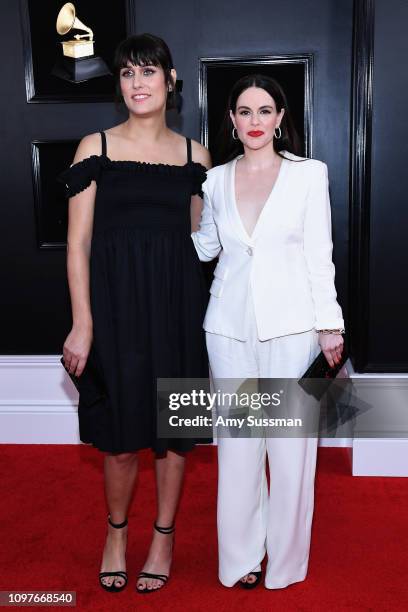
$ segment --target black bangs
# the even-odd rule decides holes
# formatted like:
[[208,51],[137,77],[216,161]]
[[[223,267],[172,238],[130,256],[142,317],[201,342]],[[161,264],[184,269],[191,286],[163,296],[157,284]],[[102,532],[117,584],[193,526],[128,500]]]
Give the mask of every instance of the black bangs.
[[148,65],[161,66],[166,73],[173,68],[173,61],[169,50],[165,42],[160,38],[150,34],[142,34],[128,37],[117,48],[115,57],[114,66],[115,73],[118,74],[121,68],[126,67],[129,62],[134,65],[144,66]]
[[150,65],[163,68],[164,73],[165,82],[170,91],[167,93],[166,109],[169,110],[175,108],[179,110],[180,103],[171,74],[171,70],[173,67],[173,60],[169,49],[165,41],[158,37],[151,34],[146,33],[139,35],[132,35],[121,42],[116,49],[113,64],[113,68],[116,84],[116,102],[122,102],[120,87],[120,75],[121,69],[126,67],[130,63],[136,66],[142,66]]

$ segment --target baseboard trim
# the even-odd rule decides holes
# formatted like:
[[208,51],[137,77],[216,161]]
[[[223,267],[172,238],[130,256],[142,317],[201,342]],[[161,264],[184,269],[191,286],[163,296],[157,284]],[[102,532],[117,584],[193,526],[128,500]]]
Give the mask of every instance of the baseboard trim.
[[[0,444],[80,444],[77,413],[78,395],[76,389],[61,365],[59,355],[33,355],[15,356],[0,356]],[[408,440],[360,440],[349,438],[321,438],[318,445],[322,447],[338,447],[349,448],[353,475],[408,476]],[[351,377],[369,377],[370,375],[354,373],[352,366],[348,363],[348,369]],[[395,379],[404,376],[397,372]],[[389,379],[394,375],[386,374]]]

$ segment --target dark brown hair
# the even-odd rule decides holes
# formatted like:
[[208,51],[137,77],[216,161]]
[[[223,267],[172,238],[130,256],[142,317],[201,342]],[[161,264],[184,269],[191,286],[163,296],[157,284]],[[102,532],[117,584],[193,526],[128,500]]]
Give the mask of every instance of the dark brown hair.
[[166,87],[172,86],[172,91],[167,94],[166,110],[177,108],[175,84],[171,75],[171,70],[174,66],[170,50],[164,40],[154,35],[147,33],[143,34],[130,36],[121,42],[116,49],[113,64],[113,69],[115,80],[117,101],[123,101],[120,89],[120,73],[121,69],[127,66],[128,62],[134,65],[143,66],[149,65],[160,66],[164,72]]
[[240,95],[247,89],[251,87],[255,87],[263,89],[270,94],[274,101],[278,113],[283,107],[285,110],[280,126],[282,135],[280,139],[274,138],[273,143],[274,150],[279,154],[283,149],[301,157],[302,153],[301,143],[295,128],[288,106],[287,100],[283,90],[279,83],[274,79],[265,75],[259,74],[251,74],[243,77],[235,83],[229,95],[226,112],[224,118],[218,138],[220,155],[220,159],[215,161],[218,163],[226,163],[244,151],[243,146],[240,140],[234,140],[232,136],[233,124],[229,113],[230,109],[235,115],[237,101]]

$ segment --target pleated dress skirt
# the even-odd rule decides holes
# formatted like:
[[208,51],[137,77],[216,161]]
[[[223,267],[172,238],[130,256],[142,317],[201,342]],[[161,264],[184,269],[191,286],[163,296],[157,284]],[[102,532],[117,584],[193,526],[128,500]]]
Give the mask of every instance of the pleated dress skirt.
[[157,437],[157,378],[208,378],[208,365],[204,333],[202,326],[208,299],[208,293],[201,265],[191,239],[190,211],[191,195],[201,192],[201,184],[206,179],[205,168],[189,158],[186,166],[176,166],[111,160],[105,154],[92,156],[72,166],[58,178],[65,183],[68,197],[84,189],[95,179],[97,185],[90,262],[90,294],[93,323],[93,341],[87,364],[80,380],[78,415],[81,440],[107,452],[117,453],[149,448],[160,454],[170,450],[183,452],[193,448],[196,441],[192,439],[163,439]]

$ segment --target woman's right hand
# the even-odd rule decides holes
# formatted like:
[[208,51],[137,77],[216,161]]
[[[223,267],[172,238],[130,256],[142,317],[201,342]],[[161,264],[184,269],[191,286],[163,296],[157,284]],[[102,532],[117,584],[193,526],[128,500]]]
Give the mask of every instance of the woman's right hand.
[[77,376],[81,375],[85,367],[91,347],[93,336],[91,328],[81,328],[74,326],[66,339],[63,348],[63,354],[65,366],[70,374]]

